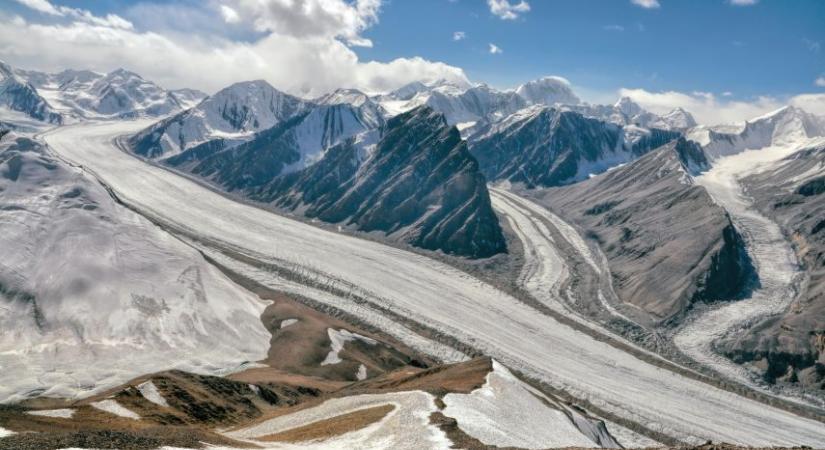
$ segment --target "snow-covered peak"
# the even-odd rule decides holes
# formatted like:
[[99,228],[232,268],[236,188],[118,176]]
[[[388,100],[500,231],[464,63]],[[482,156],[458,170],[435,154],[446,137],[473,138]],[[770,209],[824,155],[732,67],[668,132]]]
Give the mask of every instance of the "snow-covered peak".
[[667,125],[669,129],[681,129],[683,130],[697,126],[697,123],[692,115],[687,111],[680,107],[679,107],[661,117],[661,120]]
[[516,93],[529,103],[534,104],[554,105],[558,103],[563,104],[577,104],[582,101],[574,94],[568,81],[562,78],[553,76],[548,76],[523,84],[516,89]]
[[705,151],[713,157],[717,157],[735,154],[749,149],[754,150],[773,146],[804,145],[812,139],[825,136],[825,117],[816,116],[794,106],[787,106],[747,121],[744,126],[736,130],[702,127],[697,127],[689,133],[689,136],[704,145]]
[[639,104],[635,102],[629,97],[622,97],[614,104],[614,108],[629,118],[639,115],[645,111]]
[[198,113],[205,115],[209,124],[218,129],[226,131],[239,131],[244,132],[262,130],[273,126],[307,107],[308,103],[300,98],[281,92],[262,79],[237,83],[233,84],[201,102],[197,107]]
[[349,89],[341,88],[320,97],[313,102],[324,105],[345,104],[349,104],[356,107],[359,107],[372,100],[363,92],[356,89]]

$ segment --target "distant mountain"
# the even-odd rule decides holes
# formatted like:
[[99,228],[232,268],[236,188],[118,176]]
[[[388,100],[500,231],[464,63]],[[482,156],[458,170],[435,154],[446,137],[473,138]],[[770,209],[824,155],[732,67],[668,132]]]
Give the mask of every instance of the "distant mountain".
[[525,100],[530,105],[546,105],[551,106],[557,104],[577,104],[582,101],[573,93],[569,83],[566,80],[556,77],[551,76],[528,82],[520,86],[516,89],[515,93]]
[[60,124],[63,120],[62,116],[54,110],[47,100],[40,95],[35,87],[23,78],[16,74],[14,69],[6,63],[0,62],[0,106],[7,108],[13,111],[19,112],[37,120],[54,124]]
[[303,110],[296,115],[250,137],[248,141],[238,144],[223,138],[209,140],[166,159],[164,163],[207,179],[229,191],[247,190],[261,186],[279,175],[296,171],[315,163],[322,157],[326,149],[360,133],[377,128],[383,124],[383,117],[373,115],[374,111],[366,103],[357,109],[346,102],[327,105],[313,105],[306,103]]
[[662,116],[650,112],[628,97],[622,97],[613,105],[592,105],[588,104],[566,105],[562,107],[581,113],[586,116],[621,125],[633,125],[645,128],[653,128],[677,131],[684,131],[697,125],[696,121],[690,113],[681,108],[677,108]]
[[301,171],[277,178],[252,194],[253,198],[332,223],[340,223],[364,231],[381,231],[391,239],[427,249],[474,258],[487,257],[506,251],[503,234],[491,206],[485,179],[456,129],[448,125],[444,116],[427,107],[423,106],[390,119],[375,143],[351,139],[328,150],[319,162]]
[[791,106],[787,106],[775,111],[748,121],[740,129],[732,131],[726,129],[718,132],[718,128],[702,126],[691,129],[687,137],[701,144],[706,152],[713,158],[735,154],[748,149],[757,149],[777,145],[782,145],[798,143],[806,139],[825,136],[825,118],[808,113],[801,109]]
[[566,108],[535,106],[520,111],[498,122],[482,127],[469,137],[471,153],[478,159],[482,171],[489,180],[506,179],[513,182],[521,182],[529,186],[557,186],[584,180],[617,165],[626,163],[680,136],[679,132],[655,129],[645,129],[635,126],[623,126],[588,117]]
[[588,236],[597,241],[608,259],[614,287],[619,298],[646,311],[655,322],[667,322],[686,312],[693,303],[700,301],[722,301],[737,298],[749,279],[751,269],[742,241],[726,211],[716,204],[704,188],[693,183],[692,176],[709,168],[708,160],[698,145],[680,137],[628,164],[582,182],[560,188],[548,189],[540,198],[559,215],[583,228]]
[[234,84],[203,100],[196,106],[159,122],[130,138],[129,145],[136,154],[151,158],[168,157],[215,139],[222,139],[225,144],[242,142],[252,137],[256,132],[268,129],[306,111],[311,104],[304,100],[279,91],[264,81],[259,80]]
[[122,69],[118,69],[107,74],[102,74],[86,70],[66,70],[55,74],[21,70],[17,72],[25,78],[66,117],[73,117],[77,119],[118,119],[145,116],[161,116],[183,110],[190,104],[197,101],[203,94],[194,90],[168,91],[132,72]]

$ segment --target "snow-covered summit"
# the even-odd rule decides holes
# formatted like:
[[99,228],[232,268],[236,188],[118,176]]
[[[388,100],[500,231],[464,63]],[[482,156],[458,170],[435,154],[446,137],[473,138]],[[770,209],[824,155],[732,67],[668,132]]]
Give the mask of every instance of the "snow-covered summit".
[[6,109],[23,114],[34,119],[45,122],[55,124],[62,123],[62,117],[52,107],[47,100],[40,95],[34,86],[25,79],[17,74],[15,70],[9,65],[0,60],[0,108]]
[[713,157],[718,157],[730,155],[749,149],[760,149],[771,146],[778,146],[796,144],[802,144],[811,139],[825,136],[825,117],[818,116],[807,112],[797,107],[789,105],[747,121],[743,125],[733,129],[729,127],[716,127],[698,126],[688,131],[689,138],[703,145],[706,152]]
[[516,89],[516,93],[530,104],[542,104],[546,105],[563,104],[577,104],[582,101],[574,94],[568,81],[560,77],[552,76],[549,76],[528,82],[520,86]]

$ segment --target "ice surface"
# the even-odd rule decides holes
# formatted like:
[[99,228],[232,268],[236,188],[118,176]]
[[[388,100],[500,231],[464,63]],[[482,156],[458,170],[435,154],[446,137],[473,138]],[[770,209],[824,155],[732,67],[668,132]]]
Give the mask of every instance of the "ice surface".
[[134,412],[120,405],[116,400],[110,399],[100,401],[91,403],[91,406],[105,412],[113,414],[117,416],[135,420],[139,420],[140,416]]
[[[825,445],[825,425],[687,378],[638,359],[596,339],[560,323],[487,284],[449,266],[417,254],[324,230],[227,199],[178,175],[144,163],[112,147],[112,137],[141,129],[146,123],[122,123],[64,127],[44,136],[58,154],[91,170],[111,186],[125,202],[154,217],[210,240],[224,243],[247,254],[258,255],[302,267],[306,273],[354,286],[367,301],[465,342],[506,365],[612,413],[678,439],[698,443],[709,440],[756,445]],[[396,334],[407,333],[403,342],[424,343],[394,322],[374,316],[375,309],[367,304],[362,310],[380,328]],[[268,271],[236,267],[268,286],[283,286],[285,282]],[[326,303],[334,305],[341,299],[327,295]],[[342,302],[348,308],[355,310],[351,303]]]
[[[217,373],[245,362],[264,358],[268,349],[270,336],[259,319],[266,303],[233,283],[192,248],[163,231],[143,217],[117,204],[107,191],[89,175],[62,162],[29,141],[22,141],[27,149],[0,150],[0,155],[11,155],[10,162],[0,164],[0,173],[11,173],[11,164],[19,164],[19,172],[13,177],[0,176],[0,283],[3,287],[0,304],[0,402],[13,402],[36,396],[83,397],[126,382],[138,375],[176,368],[202,373]],[[10,145],[8,135],[2,145]]]

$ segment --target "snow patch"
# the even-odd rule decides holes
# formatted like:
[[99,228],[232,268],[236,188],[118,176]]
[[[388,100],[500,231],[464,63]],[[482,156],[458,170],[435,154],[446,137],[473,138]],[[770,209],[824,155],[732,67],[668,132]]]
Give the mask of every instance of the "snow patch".
[[67,408],[65,409],[42,410],[32,411],[27,411],[27,414],[39,416],[59,418],[72,418],[76,410]]
[[461,430],[485,444],[502,447],[516,447],[533,449],[567,447],[592,447],[597,444],[586,437],[563,411],[552,407],[542,401],[543,395],[522,382],[503,366],[493,360],[493,371],[487,374],[485,385],[469,394],[447,394],[443,399],[446,407],[443,411],[446,416],[456,419]]
[[91,403],[90,406],[105,412],[121,417],[135,420],[139,420],[141,417],[136,413],[122,406],[116,401],[112,399],[108,399]]
[[292,318],[288,319],[286,319],[282,321],[279,328],[282,329],[294,324],[298,322],[298,319]]
[[321,363],[322,366],[340,363],[342,360],[339,355],[340,352],[343,348],[345,343],[359,340],[373,346],[378,343],[375,340],[349,331],[344,329],[336,330],[332,328],[328,328],[327,332],[331,343],[331,349],[327,356]]
[[145,399],[162,407],[169,407],[169,404],[159,391],[154,383],[150,380],[143,383],[137,386],[138,389],[142,395]]
[[356,379],[360,381],[365,380],[367,377],[367,369],[365,365],[364,364],[360,364],[356,375]]

